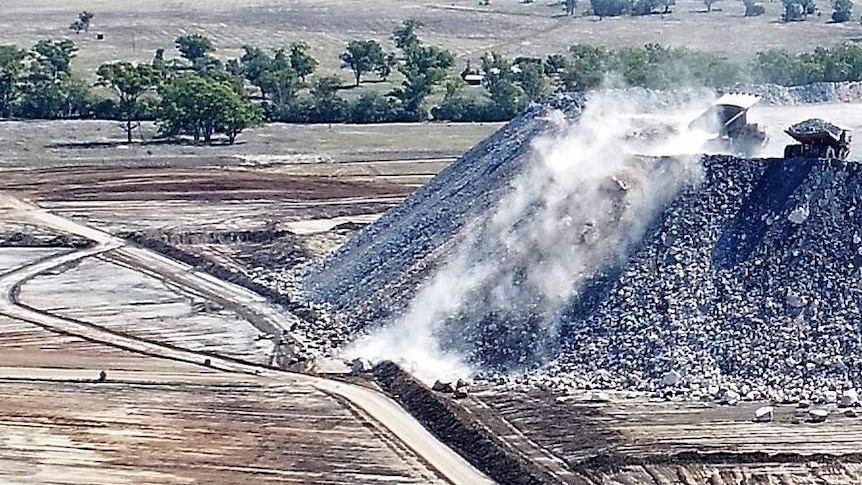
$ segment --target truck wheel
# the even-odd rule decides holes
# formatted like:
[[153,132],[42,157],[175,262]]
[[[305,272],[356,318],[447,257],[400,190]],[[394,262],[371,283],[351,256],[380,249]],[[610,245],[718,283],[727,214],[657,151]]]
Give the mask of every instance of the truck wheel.
[[831,147],[826,147],[824,155],[824,157],[828,159],[832,159],[836,158],[835,148]]

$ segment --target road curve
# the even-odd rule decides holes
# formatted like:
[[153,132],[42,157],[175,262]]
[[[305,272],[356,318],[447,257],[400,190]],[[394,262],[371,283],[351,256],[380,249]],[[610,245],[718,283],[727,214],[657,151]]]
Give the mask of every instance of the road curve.
[[192,292],[207,295],[216,294],[237,306],[260,315],[271,315],[280,313],[263,298],[241,287],[195,272],[189,267],[146,249],[126,245],[125,241],[104,232],[58,216],[6,194],[0,193],[0,207],[10,208],[20,213],[21,217],[54,229],[93,240],[97,245],[91,248],[53,256],[0,275],[0,314],[26,321],[56,332],[73,335],[143,354],[201,365],[208,359],[211,368],[229,372],[255,375],[262,379],[271,379],[285,384],[300,383],[311,385],[322,391],[343,397],[387,429],[450,482],[457,485],[482,485],[495,483],[446,445],[439,441],[413,417],[387,396],[363,387],[313,376],[276,370],[194,352],[114,332],[89,323],[49,314],[20,304],[16,297],[18,287],[28,280],[44,272],[86,258],[111,251],[126,254],[125,261],[150,274],[155,273]]

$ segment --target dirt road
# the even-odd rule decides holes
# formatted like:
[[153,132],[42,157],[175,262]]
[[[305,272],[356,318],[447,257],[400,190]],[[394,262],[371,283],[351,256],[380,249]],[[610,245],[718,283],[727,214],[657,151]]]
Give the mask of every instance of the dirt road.
[[0,207],[12,208],[21,219],[87,238],[97,243],[93,248],[46,257],[37,262],[6,273],[0,277],[0,314],[32,323],[55,332],[78,336],[90,340],[148,355],[202,365],[207,358],[211,368],[228,372],[250,375],[288,385],[292,383],[310,385],[318,390],[345,398],[390,431],[407,446],[454,484],[487,484],[492,482],[449,448],[440,442],[391,399],[377,392],[361,387],[307,375],[272,370],[218,357],[208,356],[156,342],[135,338],[84,322],[48,314],[20,304],[16,299],[18,286],[40,274],[98,254],[117,253],[127,263],[149,274],[156,274],[189,291],[229,302],[234,306],[255,314],[281,328],[285,323],[284,316],[262,298],[234,285],[194,271],[179,263],[144,249],[125,245],[124,241],[109,234],[57,216],[6,194],[0,194]]

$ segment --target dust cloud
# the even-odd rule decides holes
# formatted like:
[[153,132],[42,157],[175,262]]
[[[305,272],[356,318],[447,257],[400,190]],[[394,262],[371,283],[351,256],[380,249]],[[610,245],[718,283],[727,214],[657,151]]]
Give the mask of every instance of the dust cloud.
[[645,108],[638,100],[617,94],[593,94],[578,120],[569,123],[560,112],[551,111],[547,115],[551,130],[533,142],[529,158],[491,213],[462,229],[455,251],[423,282],[404,315],[358,339],[344,351],[347,356],[399,362],[424,381],[461,377],[487,368],[511,372],[543,360],[559,336],[560,324],[567,306],[591,280],[602,277],[604,271],[621,263],[662,209],[681,188],[697,183],[701,173],[698,161],[709,135],[688,130],[688,125],[704,105],[688,106],[659,115]]

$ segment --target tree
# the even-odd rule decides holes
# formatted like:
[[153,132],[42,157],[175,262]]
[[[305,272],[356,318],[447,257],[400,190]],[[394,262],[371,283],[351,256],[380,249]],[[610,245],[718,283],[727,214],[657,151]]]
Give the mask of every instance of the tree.
[[515,84],[515,73],[510,63],[499,54],[492,52],[482,56],[482,70],[486,73],[482,83],[487,90],[494,107],[492,117],[499,120],[510,119],[523,109],[526,104],[527,100],[523,90]]
[[27,56],[27,52],[12,45],[0,45],[0,118],[7,118],[11,116],[13,105],[20,91],[19,83],[19,79],[24,66],[23,63]]
[[94,15],[92,12],[87,11],[83,11],[79,13],[77,19],[71,24],[69,28],[79,35],[81,31],[89,32],[90,22]]
[[816,48],[812,54],[803,54],[799,56],[808,60],[807,68],[816,70],[821,76],[815,80],[830,82],[840,82],[857,80],[862,78],[862,48],[852,44],[844,44],[831,48]]
[[359,86],[362,74],[373,71],[386,62],[384,51],[379,43],[373,40],[368,40],[364,41],[353,41],[349,42],[346,50],[341,56],[342,68],[350,68],[354,75],[356,86]]
[[671,10],[676,4],[676,0],[657,0],[657,5],[662,8],[662,14],[670,14]]
[[632,9],[632,0],[590,0],[593,13],[600,18],[607,17],[611,17],[625,15],[630,13]]
[[30,60],[28,72],[21,80],[19,95],[12,111],[14,115],[29,118],[50,119],[77,116],[87,116],[90,110],[93,97],[87,85],[71,76],[71,59],[75,56],[76,48],[73,42],[69,40],[54,41],[50,40],[39,40],[27,54]]
[[784,22],[797,21],[802,21],[806,20],[807,16],[816,12],[816,5],[813,0],[782,0],[784,11],[781,18]]
[[261,114],[258,107],[244,99],[232,89],[231,84],[205,77],[192,71],[175,76],[160,89],[162,99],[157,120],[162,135],[172,137],[183,135],[192,136],[196,142],[211,143],[215,134],[221,133],[227,136],[229,144],[235,143],[236,138],[243,130],[260,122]]
[[221,84],[218,89],[219,100],[223,103],[220,107],[220,111],[217,116],[216,125],[216,131],[223,133],[227,136],[229,145],[235,144],[237,136],[243,131],[248,128],[259,126],[263,120],[263,115],[258,105],[252,104],[243,99],[227,85]]
[[308,53],[310,47],[307,43],[300,41],[291,43],[289,57],[291,65],[296,71],[303,83],[306,81],[307,76],[311,75],[318,65],[318,61]]
[[703,0],[703,2],[707,8],[707,12],[711,12],[713,8],[713,5],[719,1],[720,0]]
[[777,84],[786,86],[807,84],[816,80],[820,76],[811,76],[820,70],[813,62],[812,58],[808,56],[797,56],[783,50],[769,50],[756,53],[753,69],[754,77],[760,82]]
[[485,95],[481,98],[472,97],[464,91],[465,83],[459,79],[446,82],[444,97],[441,102],[430,111],[435,120],[444,120],[460,122],[486,121],[495,119],[490,112],[492,107],[489,99]]
[[408,51],[419,46],[420,42],[416,31],[424,25],[420,21],[413,19],[407,19],[402,22],[402,26],[398,28],[392,33],[392,38],[397,48],[404,51]]
[[549,54],[544,62],[544,71],[546,75],[553,76],[559,76],[564,74],[569,69],[569,61],[563,54]]
[[547,93],[548,87],[548,82],[541,63],[528,62],[516,64],[517,69],[514,75],[514,80],[529,100],[537,101],[544,97]]
[[297,93],[304,86],[297,72],[292,66],[288,55],[284,49],[279,49],[275,54],[270,64],[262,72],[259,79],[259,86],[265,95],[268,102],[268,114],[275,119],[285,119],[296,99]]
[[311,122],[329,123],[344,121],[348,106],[346,101],[337,94],[342,86],[342,80],[335,76],[325,76],[317,79],[310,91],[313,103],[309,117]]
[[243,74],[248,81],[253,85],[261,89],[261,96],[266,99],[266,94],[262,79],[265,72],[271,68],[273,59],[261,49],[250,45],[243,45],[244,52],[239,60],[243,70]]
[[143,64],[137,66],[127,62],[103,64],[97,71],[99,85],[110,87],[118,97],[119,101],[117,108],[118,114],[124,122],[123,128],[127,136],[127,143],[132,144],[132,132],[141,124],[135,123],[139,118],[140,112],[139,99],[149,91],[155,88],[157,80],[156,72],[151,66]]
[[653,14],[658,8],[664,8],[664,13],[668,13],[672,0],[634,0],[631,11],[631,14],[636,16],[649,15]]
[[197,60],[201,59],[214,50],[214,46],[211,40],[203,34],[192,34],[182,35],[176,38],[175,42],[176,46],[182,57],[190,61],[194,64]]
[[151,64],[154,70],[161,71],[165,69],[164,48],[159,48],[154,52],[154,56]]
[[441,83],[447,77],[447,72],[454,64],[454,56],[447,50],[433,46],[423,46],[418,43],[408,50],[404,51],[406,57],[404,63],[399,70],[405,78],[400,87],[392,91],[391,95],[400,100],[405,116],[413,120],[420,120],[428,117],[423,105],[425,98],[432,93],[435,86]]
[[746,17],[753,17],[763,15],[765,12],[765,6],[758,4],[756,0],[741,0],[745,8],[744,15]]
[[837,23],[841,23],[849,21],[852,17],[852,9],[853,5],[852,0],[833,0],[832,3],[833,11],[832,16],[832,20]]
[[348,118],[350,122],[357,123],[378,123],[396,121],[399,117],[399,113],[391,98],[373,92],[361,94],[349,108]]
[[55,78],[36,77],[28,76],[28,80],[23,83],[19,97],[13,107],[13,115],[31,119],[52,119],[89,116],[95,101],[88,85],[82,81],[74,78],[69,73],[61,72]]
[[31,69],[39,74],[48,78],[54,78],[60,73],[70,73],[71,60],[75,55],[77,49],[72,41],[68,40],[55,41],[51,40],[41,40],[30,50],[30,56],[34,63]]
[[389,77],[393,71],[393,70],[398,64],[397,55],[393,52],[389,52],[385,57],[383,63],[377,66],[376,71],[379,77],[384,81],[388,80]]
[[569,50],[572,60],[568,68],[562,77],[562,81],[568,90],[579,91],[585,91],[599,86],[603,81],[615,57],[613,53],[606,48],[598,46],[579,44],[572,46]]

